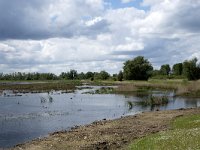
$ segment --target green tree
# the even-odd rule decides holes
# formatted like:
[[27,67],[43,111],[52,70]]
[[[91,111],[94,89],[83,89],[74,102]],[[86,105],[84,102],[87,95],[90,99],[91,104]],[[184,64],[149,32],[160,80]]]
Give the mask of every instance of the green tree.
[[124,72],[120,71],[117,77],[118,79],[118,81],[122,81],[123,79],[123,73]]
[[73,80],[77,79],[78,75],[77,71],[75,70],[70,70],[70,71],[66,73],[66,76],[68,80]]
[[94,73],[89,71],[88,73],[87,71],[86,75],[85,73],[86,79],[90,79],[94,78]]
[[103,80],[107,80],[110,76],[108,72],[104,71],[99,72],[101,73],[95,73],[95,79]]
[[123,72],[124,79],[129,80],[148,80],[148,79],[151,75],[151,73],[153,69],[153,68],[149,61],[142,56],[139,56],[133,59],[134,60],[129,60],[124,63],[123,71],[124,73]]
[[160,69],[160,74],[163,75],[169,75],[170,71],[171,71],[170,66],[169,64],[164,64],[166,65],[162,65]]
[[82,72],[78,74],[78,78],[79,80],[83,80],[86,79],[86,75]]
[[117,78],[118,74],[113,74],[112,76],[112,80],[115,81],[117,81]]
[[183,66],[183,75],[185,75],[188,79],[189,80],[196,80],[200,78],[200,68],[198,64],[197,66],[197,60],[198,62],[197,58],[194,58],[194,59],[187,61],[188,60],[184,61]]
[[174,75],[182,75],[183,69],[183,64],[181,63],[176,63],[178,64],[174,64],[172,70]]

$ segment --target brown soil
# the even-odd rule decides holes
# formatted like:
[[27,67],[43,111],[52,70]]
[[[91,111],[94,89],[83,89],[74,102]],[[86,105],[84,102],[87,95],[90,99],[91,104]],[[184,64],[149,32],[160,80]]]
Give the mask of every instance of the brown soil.
[[70,131],[66,131],[54,133],[45,138],[39,139],[19,145],[13,148],[14,150],[18,150],[25,149],[32,150],[63,149],[71,150],[82,149],[96,149],[94,150],[102,149],[106,150],[107,149],[126,149],[128,144],[132,142],[136,139],[147,135],[151,133],[155,133],[161,131],[166,130],[170,128],[170,121],[177,117],[182,116],[193,114],[200,114],[200,108],[195,109],[187,109],[167,111],[148,112],[139,114],[134,116],[129,116],[114,120],[94,122],[92,124],[75,128]]

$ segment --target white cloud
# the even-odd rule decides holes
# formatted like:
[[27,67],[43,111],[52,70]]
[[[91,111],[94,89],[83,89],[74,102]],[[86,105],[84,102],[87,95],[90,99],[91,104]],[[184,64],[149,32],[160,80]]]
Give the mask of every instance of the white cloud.
[[103,20],[102,19],[101,17],[97,17],[93,19],[85,22],[86,26],[90,26],[94,25],[99,22]]
[[[179,0],[145,0],[142,4],[150,7],[149,11],[140,10],[134,7],[114,9],[105,9],[103,0],[87,0],[83,2],[82,0],[73,1],[69,0],[59,0],[55,1],[44,1],[40,8],[36,9],[31,5],[25,9],[22,13],[26,12],[20,22],[17,22],[15,29],[21,29],[14,32],[13,28],[11,33],[6,35],[0,42],[0,64],[3,72],[22,71],[32,71],[60,73],[62,71],[67,71],[70,69],[76,69],[79,71],[95,71],[106,70],[112,73],[115,73],[122,69],[123,62],[138,55],[144,55],[156,66],[167,63],[171,64],[179,62],[195,57],[200,58],[200,52],[199,54],[200,45],[199,41],[200,37],[200,22],[198,18],[200,17],[200,2],[196,1],[188,0],[183,1]],[[0,32],[3,34],[1,30],[4,26],[0,23]],[[6,26],[13,25],[13,20],[10,20],[10,24]],[[15,33],[16,40],[11,39]],[[18,35],[19,30],[24,38]],[[8,17],[7,21],[13,17]],[[21,30],[23,26],[26,30]],[[29,32],[26,36],[25,31]],[[45,37],[45,33],[48,33]]]

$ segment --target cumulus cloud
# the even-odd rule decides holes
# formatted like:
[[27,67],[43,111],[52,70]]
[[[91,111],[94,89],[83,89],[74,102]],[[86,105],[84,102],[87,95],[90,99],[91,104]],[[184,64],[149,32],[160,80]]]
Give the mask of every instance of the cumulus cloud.
[[[24,0],[0,0],[0,18],[1,22],[0,27],[0,39],[4,40],[5,39],[43,39],[55,37],[71,37],[79,34],[83,29],[87,28],[81,20],[84,21],[84,17],[92,17],[101,14],[104,8],[103,1],[101,0],[88,0],[84,1],[80,0],[73,1],[69,0],[28,0],[30,1]],[[75,31],[80,30],[79,33]]]
[[[123,62],[139,55],[143,55],[151,61],[155,67],[159,68],[161,64],[172,64],[196,57],[200,59],[200,46],[199,42],[200,36],[200,23],[199,19],[200,9],[200,2],[191,0],[144,0],[141,5],[150,7],[149,11],[140,10],[139,8],[129,7],[113,9],[105,7],[107,1],[99,0],[78,0],[74,1],[68,0],[45,0],[41,1],[37,0],[6,0],[8,1],[0,0],[0,65],[3,72],[24,71],[52,72],[57,73],[71,69],[76,69],[79,71],[95,71],[106,70],[111,73],[115,73],[122,69]],[[128,3],[131,0],[124,0],[120,2]]]

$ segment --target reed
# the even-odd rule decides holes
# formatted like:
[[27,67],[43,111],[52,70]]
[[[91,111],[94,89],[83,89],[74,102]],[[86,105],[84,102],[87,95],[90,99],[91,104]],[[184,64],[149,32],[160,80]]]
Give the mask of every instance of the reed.
[[153,96],[151,95],[148,99],[140,102],[136,102],[139,104],[145,106],[157,106],[164,105],[168,104],[169,100],[167,96]]
[[49,83],[38,83],[22,84],[0,84],[0,90],[12,90],[18,92],[24,93],[31,92],[37,93],[42,92],[47,92],[53,90],[59,90],[74,91],[76,88],[77,83],[73,83],[59,82],[51,82]]
[[117,88],[114,90],[118,93],[133,92],[142,92],[150,90],[155,90],[153,89],[160,90],[171,90],[175,91],[175,96],[188,96],[199,97],[200,95],[200,81],[194,81],[176,80],[158,80],[156,81],[142,81],[126,82],[119,84],[118,88]]

